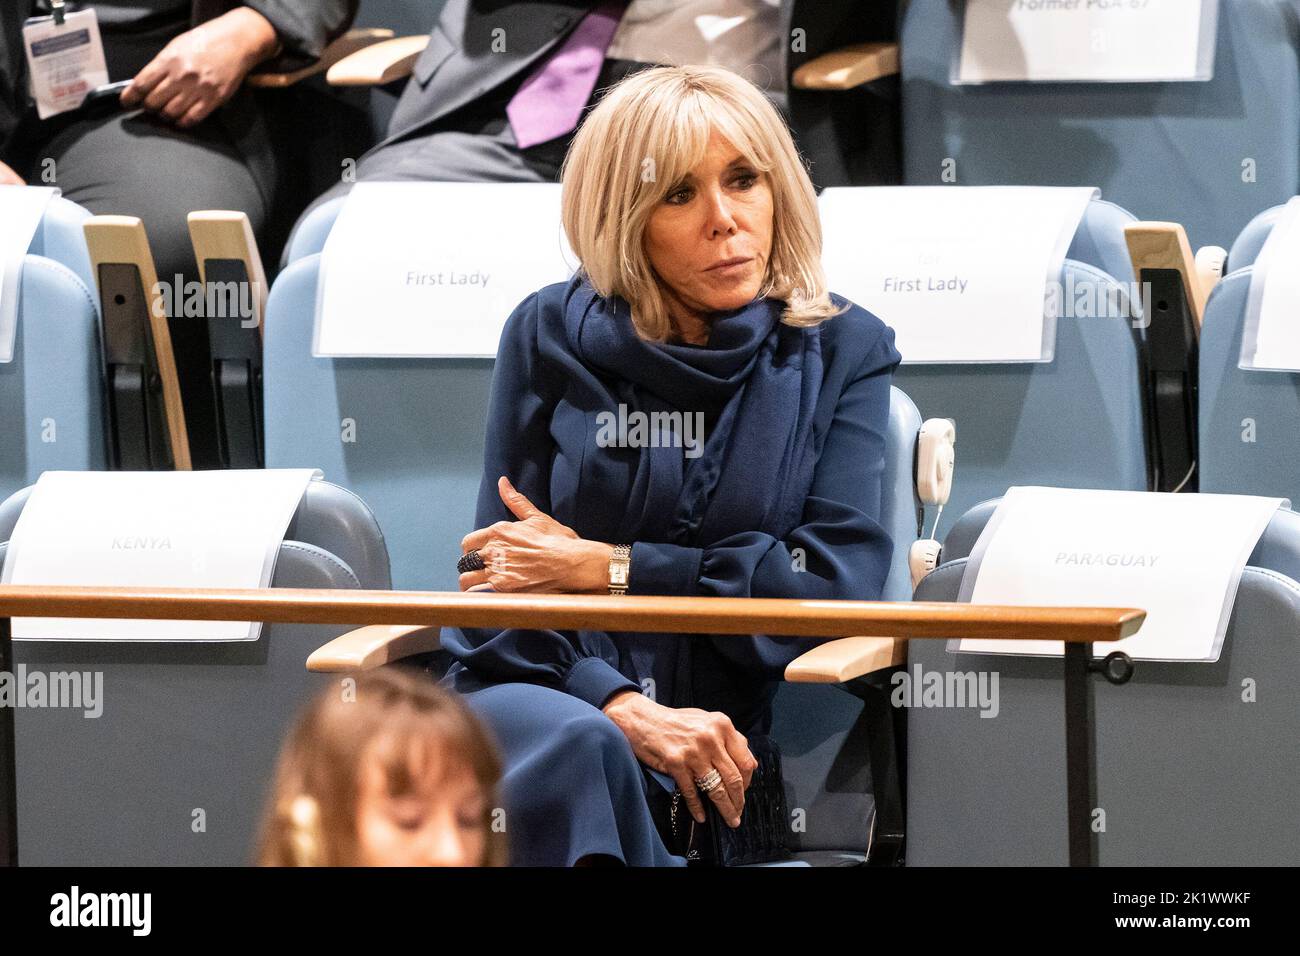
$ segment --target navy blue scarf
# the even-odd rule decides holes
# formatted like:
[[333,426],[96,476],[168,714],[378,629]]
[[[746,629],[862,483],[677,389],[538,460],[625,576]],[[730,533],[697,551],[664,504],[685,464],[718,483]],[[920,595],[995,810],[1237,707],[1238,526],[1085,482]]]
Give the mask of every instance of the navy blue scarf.
[[780,324],[785,302],[761,298],[739,309],[714,315],[707,347],[646,342],[636,334],[626,300],[599,297],[587,282],[575,279],[566,296],[565,327],[570,347],[588,368],[608,374],[618,400],[641,412],[702,412],[709,431],[700,456],[684,459],[682,447],[641,447],[620,533],[628,539],[649,534],[667,542],[698,548],[736,533],[760,531],[782,539],[800,523],[805,500],[810,491],[817,450],[812,421],[821,386],[823,370],[818,332]]

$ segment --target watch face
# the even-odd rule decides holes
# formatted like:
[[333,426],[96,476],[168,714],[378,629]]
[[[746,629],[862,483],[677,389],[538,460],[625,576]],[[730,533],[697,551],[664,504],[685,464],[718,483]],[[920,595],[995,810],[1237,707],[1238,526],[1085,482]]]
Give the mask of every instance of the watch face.
[[616,585],[622,585],[627,583],[627,569],[624,567],[617,567],[611,570],[611,582]]

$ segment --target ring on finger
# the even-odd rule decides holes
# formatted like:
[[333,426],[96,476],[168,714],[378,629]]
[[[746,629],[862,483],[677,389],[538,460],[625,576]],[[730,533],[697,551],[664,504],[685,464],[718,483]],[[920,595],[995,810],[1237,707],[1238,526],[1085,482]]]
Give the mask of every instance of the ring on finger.
[[704,793],[708,793],[715,789],[721,784],[722,780],[720,772],[715,768],[711,768],[708,773],[695,779],[696,786]]
[[484,570],[486,566],[479,549],[472,549],[461,557],[458,562],[457,569],[460,574]]

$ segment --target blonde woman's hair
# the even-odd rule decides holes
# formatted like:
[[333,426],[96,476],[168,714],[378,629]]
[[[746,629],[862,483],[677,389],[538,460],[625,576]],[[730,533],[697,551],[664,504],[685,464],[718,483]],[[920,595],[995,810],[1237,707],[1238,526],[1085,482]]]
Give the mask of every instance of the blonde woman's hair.
[[505,833],[492,832],[492,822],[502,764],[488,733],[456,694],[437,685],[429,675],[391,666],[334,682],[309,704],[284,745],[264,818],[256,863],[263,866],[349,866],[358,863],[357,815],[362,765],[368,759],[378,759],[391,795],[405,794],[416,786],[412,757],[438,763],[446,773],[470,772],[484,794],[485,855],[478,865],[506,865]]
[[786,302],[783,323],[810,327],[841,311],[831,303],[821,262],[822,237],[815,192],[783,119],[757,87],[735,73],[717,67],[657,67],[631,75],[610,89],[579,128],[562,167],[562,222],[570,245],[595,291],[602,296],[619,295],[631,303],[633,324],[643,339],[665,341],[672,330],[664,295],[646,253],[643,238],[652,211],[702,159],[714,130],[731,143],[754,168],[767,176],[773,196],[774,217],[771,255],[760,295]]

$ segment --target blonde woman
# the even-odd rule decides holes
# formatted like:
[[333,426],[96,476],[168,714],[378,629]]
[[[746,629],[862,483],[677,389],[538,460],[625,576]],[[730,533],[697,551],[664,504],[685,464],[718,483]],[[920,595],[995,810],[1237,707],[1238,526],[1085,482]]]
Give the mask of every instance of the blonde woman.
[[[501,337],[488,419],[485,466],[474,531],[463,540],[460,586],[505,591],[867,599],[880,597],[891,544],[878,521],[891,374],[899,360],[891,330],[870,313],[828,292],[820,263],[821,237],[814,190],[781,118],[757,88],[721,68],[673,67],[639,72],[608,91],[575,136],[563,171],[563,226],[582,267],[571,281],[542,288],[514,310]],[[456,659],[446,678],[496,730],[507,770],[504,798],[516,862],[560,865],[611,860],[639,866],[680,863],[666,848],[651,810],[665,790],[680,789],[692,817],[703,823],[706,799],[733,828],[739,823],[756,760],[746,739],[769,729],[771,696],[786,664],[811,645],[807,639],[449,628],[442,641]]]
[[480,866],[505,864],[507,847],[497,793],[501,765],[489,734],[459,698],[421,674],[390,667],[328,685],[304,712],[282,750],[256,861],[265,866]]

